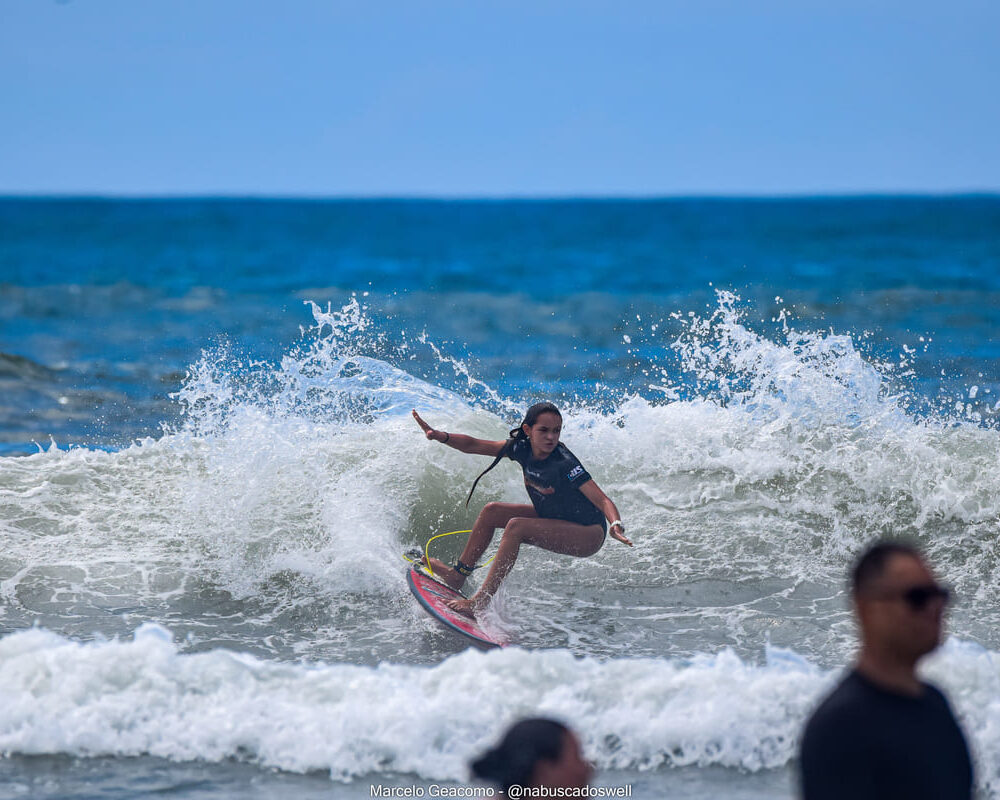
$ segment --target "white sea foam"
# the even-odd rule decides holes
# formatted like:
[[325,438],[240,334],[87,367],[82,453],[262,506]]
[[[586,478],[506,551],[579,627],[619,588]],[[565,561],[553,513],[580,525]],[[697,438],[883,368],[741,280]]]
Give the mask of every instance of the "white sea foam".
[[[334,778],[349,779],[373,773],[412,773],[428,779],[464,779],[469,759],[488,745],[511,720],[524,715],[551,715],[566,721],[579,732],[587,755],[602,769],[647,769],[673,765],[718,765],[752,771],[783,766],[794,758],[801,727],[811,708],[836,679],[836,672],[821,670],[794,652],[769,648],[761,665],[749,664],[727,650],[686,660],[577,658],[565,651],[466,651],[431,667],[384,664],[374,667],[339,664],[279,664],[223,650],[183,655],[165,628],[147,623],[129,640],[79,643],[38,628],[9,635],[0,641],[0,752],[25,754],[124,755],[150,754],[177,760],[237,758],[288,771],[328,771]],[[980,785],[989,788],[1000,775],[1000,674],[996,654],[969,643],[952,641],[933,659],[926,671],[949,692],[978,755]]]
[[[385,346],[358,304],[339,311],[314,309],[317,325],[277,366],[247,363],[224,351],[205,353],[177,398],[186,411],[184,425],[116,453],[75,449],[0,461],[0,526],[6,545],[0,560],[0,612],[46,622],[82,615],[79,632],[122,630],[103,621],[104,610],[162,605],[165,619],[185,618],[208,638],[220,612],[201,603],[206,587],[261,604],[225,612],[227,620],[249,614],[251,625],[301,606],[328,605],[329,614],[279,622],[315,657],[309,643],[370,637],[373,602],[380,622],[396,620],[383,637],[403,641],[414,620],[399,567],[399,551],[437,531],[469,528],[478,505],[492,499],[525,502],[520,472],[506,464],[485,477],[469,510],[463,500],[480,461],[424,439],[408,413],[415,406],[436,426],[499,439],[516,419],[516,406],[450,363],[449,370],[469,377],[469,396],[437,387],[376,356]],[[833,664],[845,657],[844,607],[837,597],[850,556],[876,534],[909,534],[922,541],[942,575],[963,597],[954,631],[995,647],[999,574],[995,555],[1000,509],[1000,434],[966,420],[926,420],[909,414],[847,336],[787,332],[785,340],[763,337],[743,322],[732,298],[725,298],[710,318],[689,317],[685,334],[669,341],[697,383],[648,397],[624,397],[615,407],[565,406],[564,439],[621,509],[637,546],[631,550],[610,542],[595,558],[575,560],[532,550],[520,559],[510,584],[542,587],[562,598],[579,589],[578,604],[594,611],[571,620],[550,613],[550,623],[584,651],[661,653],[678,641],[668,622],[680,614],[685,628],[715,625],[715,634],[687,639],[687,652],[732,640],[746,654],[772,629],[789,628],[782,641]],[[623,607],[642,606],[619,629],[657,623],[623,640],[608,639],[597,622],[612,590]],[[705,580],[744,587],[737,603],[710,588],[695,591],[687,601],[662,594]],[[543,641],[550,630],[530,631],[527,641]],[[793,594],[802,586],[815,587],[798,600]]]

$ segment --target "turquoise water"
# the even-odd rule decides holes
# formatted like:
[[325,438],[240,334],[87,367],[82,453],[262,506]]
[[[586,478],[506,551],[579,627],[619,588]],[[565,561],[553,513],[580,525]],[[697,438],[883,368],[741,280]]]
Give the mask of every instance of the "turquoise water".
[[[876,534],[907,534],[919,540],[957,596],[949,643],[926,668],[951,694],[976,749],[983,796],[997,792],[998,521],[1000,266],[1000,198],[985,196],[755,200],[535,201],[0,200],[0,567],[0,766],[9,785],[53,797],[134,796],[165,790],[180,797],[368,795],[372,783],[462,783],[467,760],[516,715],[545,711],[572,723],[606,785],[633,784],[637,796],[790,797],[796,736],[811,705],[851,657],[854,639],[842,585],[850,555]],[[477,509],[463,506],[470,481],[486,464],[424,441],[408,414],[414,406],[435,426],[499,439],[531,402],[546,397],[564,407],[564,439],[623,511],[635,550],[610,544],[586,561],[526,549],[487,621],[516,643],[505,653],[478,654],[433,625],[408,596],[398,553],[440,531],[469,527]],[[476,500],[523,500],[518,471],[499,468],[484,479]]]

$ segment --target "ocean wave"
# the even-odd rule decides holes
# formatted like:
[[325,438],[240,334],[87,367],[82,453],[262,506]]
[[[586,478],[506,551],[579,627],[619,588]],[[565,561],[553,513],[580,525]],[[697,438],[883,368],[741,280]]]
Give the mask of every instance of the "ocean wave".
[[[317,663],[280,664],[225,650],[185,655],[163,627],[146,623],[129,640],[80,643],[38,628],[11,634],[0,640],[0,751],[10,754],[151,755],[177,760],[217,761],[232,757],[291,772],[323,771],[342,781],[378,773],[411,773],[427,779],[464,780],[469,759],[487,746],[510,720],[529,713],[561,717],[579,732],[586,754],[602,769],[653,769],[670,766],[715,765],[753,771],[781,767],[794,759],[801,728],[811,708],[836,679],[838,672],[820,669],[792,651],[769,648],[762,664],[747,663],[728,650],[684,660],[578,658],[565,651],[466,651],[431,667],[385,664],[372,667]],[[928,662],[927,674],[949,692],[977,754],[980,784],[987,789],[998,780],[1000,713],[997,654],[970,643],[952,640]]]
[[0,352],[0,380],[16,381],[20,380],[43,381],[55,380],[56,372],[48,367],[30,359],[14,354]]
[[[399,553],[439,531],[469,529],[480,502],[525,500],[520,472],[508,464],[484,477],[471,508],[464,507],[469,483],[482,464],[460,453],[426,441],[408,414],[416,406],[433,425],[492,439],[502,437],[520,414],[519,403],[478,382],[466,364],[444,360],[444,369],[465,381],[468,393],[445,389],[379,357],[385,341],[357,300],[339,311],[313,307],[317,326],[276,365],[242,361],[226,349],[204,353],[176,399],[185,412],[181,423],[114,453],[82,448],[0,460],[0,526],[6,541],[0,564],[0,615],[17,620],[75,618],[107,633],[121,633],[122,621],[107,611],[160,609],[165,620],[181,616],[197,628],[208,626],[227,596],[246,603],[226,613],[250,623],[251,632],[236,639],[248,648],[260,624],[277,625],[303,647],[318,639],[339,647],[350,628],[361,638],[372,607],[396,625],[386,636],[403,647],[412,624]],[[664,652],[683,640],[687,651],[729,640],[746,654],[770,631],[785,631],[775,639],[835,663],[848,645],[842,587],[847,564],[862,545],[877,535],[909,535],[921,543],[942,575],[963,597],[953,621],[955,633],[993,645],[1000,620],[995,544],[1000,507],[1000,433],[969,419],[930,420],[909,414],[847,338],[817,335],[780,344],[751,332],[727,300],[709,320],[691,322],[691,336],[677,345],[702,384],[693,398],[670,386],[658,398],[626,396],[608,410],[581,403],[565,405],[564,439],[621,509],[638,546],[630,551],[611,542],[593,559],[568,559],[533,549],[521,559],[509,582],[525,643],[576,641],[581,652]],[[607,603],[642,606],[609,638],[599,611]],[[551,614],[545,594],[576,596],[579,616]],[[670,622],[716,630],[707,640],[672,635]],[[445,543],[441,555],[456,555],[458,543]]]

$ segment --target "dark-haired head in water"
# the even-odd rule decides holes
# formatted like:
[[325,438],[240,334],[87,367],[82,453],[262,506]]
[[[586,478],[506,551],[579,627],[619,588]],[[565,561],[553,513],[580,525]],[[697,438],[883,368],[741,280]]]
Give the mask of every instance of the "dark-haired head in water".
[[512,786],[524,787],[581,788],[587,786],[592,775],[592,767],[582,757],[576,736],[564,725],[551,719],[533,718],[517,722],[509,729],[499,743],[472,763],[470,768],[476,777],[495,784],[506,794]]
[[493,502],[487,504],[478,516],[464,550],[453,568],[433,558],[430,562],[435,574],[456,590],[462,586],[491,541],[496,529],[503,528],[503,534],[493,565],[478,592],[470,599],[457,599],[448,603],[453,609],[471,615],[489,602],[516,561],[521,544],[529,544],[557,553],[582,557],[593,555],[603,546],[606,530],[614,538],[630,546],[617,508],[599,487],[576,457],[560,441],[563,417],[552,403],[537,403],[529,408],[521,425],[511,431],[508,440],[492,441],[432,429],[414,410],[413,415],[428,439],[443,443],[462,452],[493,457],[493,462],[476,480],[472,487],[505,456],[520,464],[531,505]]

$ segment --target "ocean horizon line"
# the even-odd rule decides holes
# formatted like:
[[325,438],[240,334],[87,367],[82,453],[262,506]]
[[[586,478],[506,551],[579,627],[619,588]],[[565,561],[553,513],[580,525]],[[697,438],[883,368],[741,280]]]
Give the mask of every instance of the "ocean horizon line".
[[852,191],[765,193],[729,193],[625,194],[585,194],[446,194],[424,193],[368,194],[212,193],[22,192],[0,192],[0,202],[287,202],[318,203],[526,203],[604,203],[711,202],[764,202],[881,200],[1000,199],[1000,188],[945,191]]

